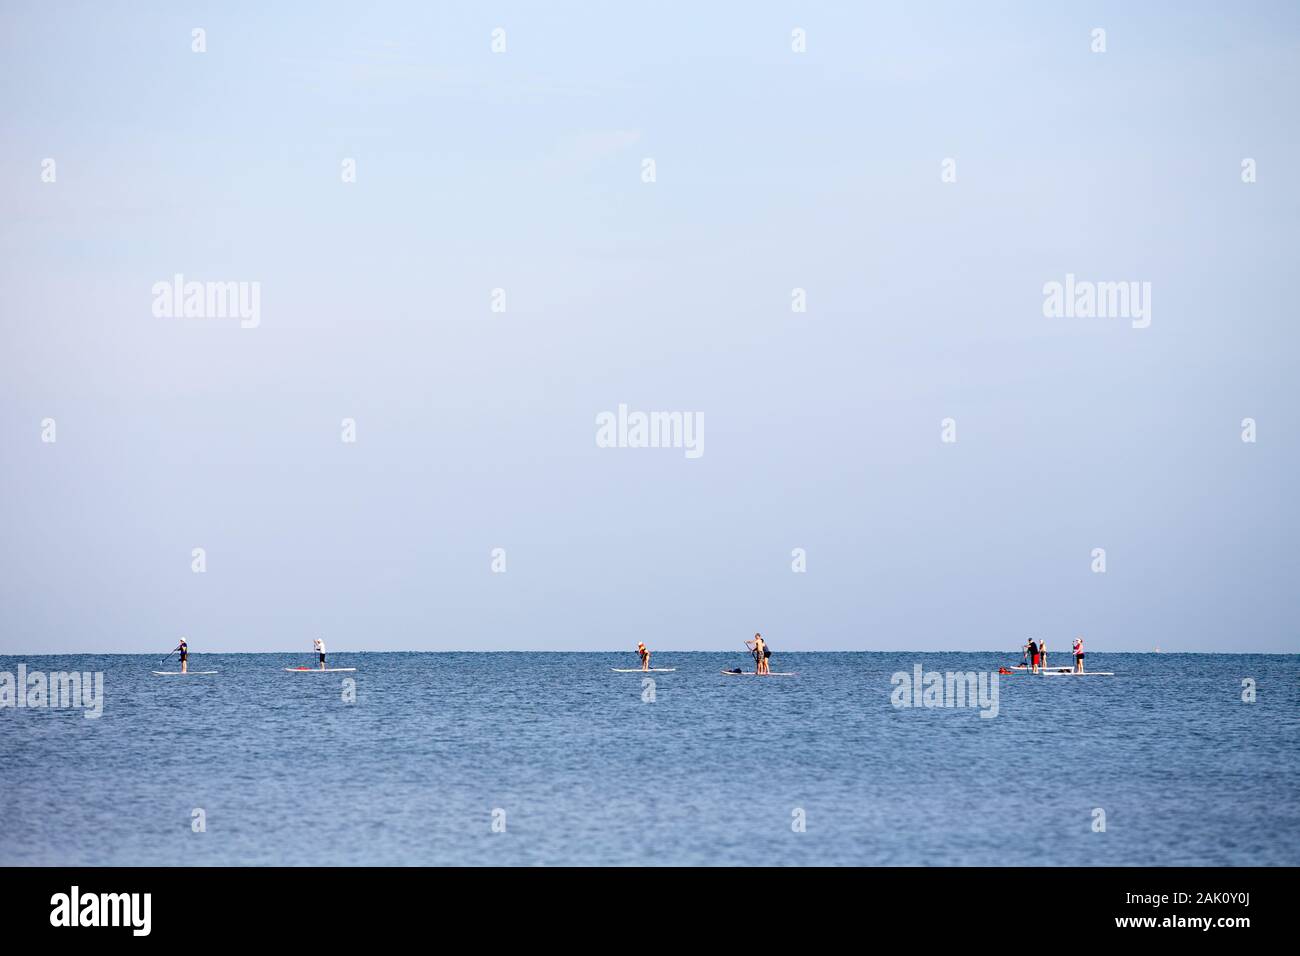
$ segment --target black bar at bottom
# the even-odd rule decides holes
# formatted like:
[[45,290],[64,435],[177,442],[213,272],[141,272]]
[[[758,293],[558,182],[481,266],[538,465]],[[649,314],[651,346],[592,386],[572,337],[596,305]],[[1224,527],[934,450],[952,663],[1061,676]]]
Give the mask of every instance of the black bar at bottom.
[[1262,930],[1286,928],[1277,908],[1295,877],[1295,870],[1258,868],[1094,869],[670,869],[118,868],[0,868],[0,905],[7,942],[35,934],[52,942],[74,933],[78,944],[100,939],[222,942],[261,941],[325,942],[401,940],[425,929],[442,935],[460,926],[506,934],[533,925],[537,941],[554,938],[561,926],[568,941],[608,939],[605,930],[663,932],[684,924],[712,926],[703,938],[799,929],[827,933],[850,927],[860,935],[904,929],[919,942],[974,941],[991,929],[1064,932],[1070,937],[1200,938],[1226,944]]

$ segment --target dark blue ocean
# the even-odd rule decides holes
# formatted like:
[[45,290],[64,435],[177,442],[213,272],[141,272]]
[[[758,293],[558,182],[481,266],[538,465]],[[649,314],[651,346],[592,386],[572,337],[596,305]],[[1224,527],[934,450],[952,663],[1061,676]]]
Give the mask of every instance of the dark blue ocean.
[[[992,670],[1014,659],[999,654],[778,653],[774,669],[799,672],[796,678],[736,678],[718,671],[751,663],[743,654],[656,652],[654,664],[679,670],[654,677],[652,701],[638,674],[611,673],[635,660],[630,653],[332,653],[332,666],[357,666],[356,674],[287,674],[305,655],[193,655],[191,669],[218,669],[216,677],[154,677],[157,656],[0,657],[0,671],[102,671],[103,717],[85,720],[80,710],[0,708],[0,865],[445,864],[1278,865],[1300,865],[1300,656],[1090,654],[1090,669],[1116,671],[1115,678],[1001,678],[996,718],[982,718],[977,707],[897,709],[891,702],[894,672]],[[1256,702],[1241,700],[1246,678],[1256,682]],[[355,678],[355,703],[344,702],[344,678]],[[193,832],[194,810],[201,810],[206,830]]]

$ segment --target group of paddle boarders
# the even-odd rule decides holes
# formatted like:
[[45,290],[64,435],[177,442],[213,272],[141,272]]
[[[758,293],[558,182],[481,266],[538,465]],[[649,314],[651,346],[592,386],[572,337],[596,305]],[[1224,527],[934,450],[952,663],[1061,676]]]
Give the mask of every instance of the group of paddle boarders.
[[[1047,644],[1045,640],[1037,641],[1032,638],[1023,646],[1022,663],[1022,668],[1027,669],[1036,674],[1047,667]],[[1083,640],[1081,636],[1075,636],[1072,645],[1072,650],[1074,661],[1073,671],[1077,673],[1082,673],[1084,668],[1084,657]]]
[[[1021,669],[1026,669],[1036,674],[1047,667],[1047,641],[1030,638],[1023,647]],[[770,674],[771,650],[760,633],[756,633],[753,639],[744,642],[755,662],[755,675]],[[1073,638],[1072,649],[1075,673],[1083,673],[1085,656],[1082,635]],[[188,673],[188,643],[182,637],[171,653],[179,655],[181,673]],[[327,666],[326,648],[323,639],[317,637],[313,642],[313,651],[317,656],[319,670],[325,670]],[[636,650],[642,671],[650,671],[651,653],[644,642],[638,642]]]
[[[756,676],[772,674],[770,664],[772,653],[770,647],[760,633],[756,633],[753,639],[744,642],[754,661],[755,670],[751,673]],[[741,668],[734,668],[725,673],[745,675]]]
[[[182,637],[179,641],[178,646],[172,650],[168,656],[179,653],[179,659],[181,667],[180,673],[188,674],[188,645],[186,639]],[[326,650],[324,640],[316,637],[313,641],[313,652],[318,656],[318,667],[322,670],[326,670]],[[649,653],[645,652],[646,667],[648,667]]]
[[[744,642],[755,662],[755,675],[763,675],[771,673],[770,667],[771,651],[760,633],[756,633],[753,639]],[[643,642],[638,642],[636,652],[639,658],[641,671],[650,671],[651,653]],[[734,672],[740,673],[738,667]]]

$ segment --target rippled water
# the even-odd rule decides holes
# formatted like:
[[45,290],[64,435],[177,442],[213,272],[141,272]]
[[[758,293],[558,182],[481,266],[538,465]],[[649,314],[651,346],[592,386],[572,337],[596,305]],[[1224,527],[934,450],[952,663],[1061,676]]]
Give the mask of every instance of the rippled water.
[[[1300,864],[1300,657],[1272,655],[1090,655],[1091,668],[1117,671],[1116,678],[1001,678],[997,717],[983,720],[978,709],[894,708],[890,678],[897,670],[990,671],[1010,659],[998,654],[779,654],[774,669],[799,671],[790,679],[727,678],[719,669],[750,663],[741,655],[659,652],[654,664],[679,670],[654,676],[654,701],[643,701],[642,675],[611,673],[634,659],[628,654],[331,654],[333,666],[357,666],[356,674],[285,674],[303,658],[286,655],[193,655],[192,668],[220,670],[215,677],[161,678],[155,656],[0,657],[0,670],[102,670],[105,680],[104,716],[91,721],[70,710],[0,709],[0,864]],[[1258,701],[1242,703],[1242,679],[1257,681]],[[341,700],[347,677],[356,678],[356,703]],[[206,832],[191,831],[196,807],[206,814]],[[1092,832],[1097,807],[1105,813],[1105,832]],[[504,811],[505,832],[492,832],[496,809]],[[802,812],[806,833],[791,827]]]

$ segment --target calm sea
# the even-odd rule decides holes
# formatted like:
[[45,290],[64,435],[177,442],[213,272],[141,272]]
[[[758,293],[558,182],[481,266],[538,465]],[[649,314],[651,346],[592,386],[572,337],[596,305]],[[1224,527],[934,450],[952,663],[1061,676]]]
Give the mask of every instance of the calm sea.
[[[332,666],[356,666],[356,674],[286,674],[307,655],[193,655],[191,668],[219,670],[215,677],[154,677],[158,656],[0,657],[0,671],[102,671],[103,717],[86,720],[78,710],[0,709],[0,864],[515,864],[1029,864],[1158,864],[1300,865],[1300,656],[1269,655],[1090,654],[1091,668],[1118,672],[1116,678],[1001,678],[996,718],[982,718],[980,708],[897,708],[890,703],[895,671],[993,671],[1013,659],[999,654],[778,653],[775,669],[799,672],[795,678],[736,678],[718,671],[751,663],[743,654],[662,653],[653,662],[678,668],[646,687],[640,674],[613,674],[609,668],[635,666],[631,653],[331,653]],[[1257,701],[1243,703],[1243,679],[1255,682]],[[346,678],[355,678],[355,702],[346,702]]]

